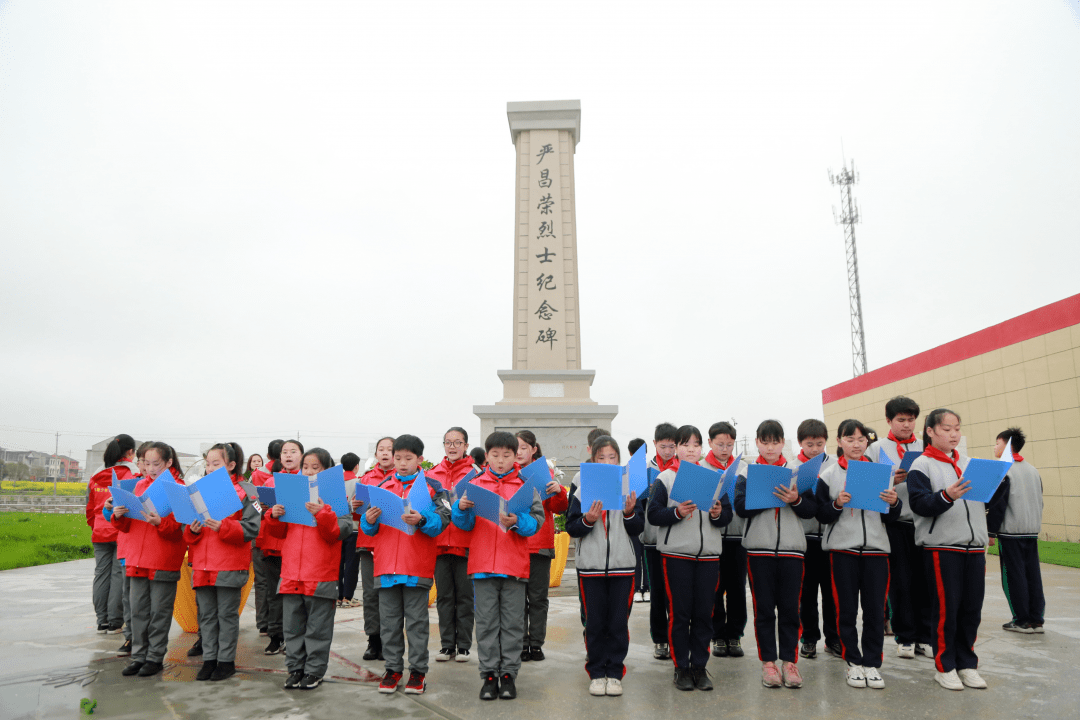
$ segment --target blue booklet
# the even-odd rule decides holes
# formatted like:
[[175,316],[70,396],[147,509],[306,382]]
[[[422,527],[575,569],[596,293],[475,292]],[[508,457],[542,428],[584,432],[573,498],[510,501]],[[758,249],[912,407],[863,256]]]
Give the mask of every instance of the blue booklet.
[[177,484],[174,477],[171,472],[165,471],[160,474],[143,493],[142,499],[151,501],[154,511],[161,517],[167,517],[171,512],[171,503],[168,495],[165,489],[166,484]]
[[351,504],[354,499],[359,500],[362,504],[358,511],[364,506],[369,505],[369,486],[361,482],[360,478],[356,478],[345,482],[346,496],[351,508]]
[[519,471],[519,476],[525,484],[530,483],[537,487],[541,492],[542,499],[546,499],[547,495],[544,491],[545,486],[553,479],[545,457],[542,456]]
[[466,488],[463,496],[475,504],[473,511],[477,516],[495,524],[498,528],[503,529],[500,520],[500,512],[506,512],[508,509],[506,500],[496,493],[475,485]]
[[721,477],[720,473],[689,462],[682,462],[679,466],[669,497],[679,503],[692,500],[700,511],[708,512],[719,495]]
[[891,487],[892,479],[892,464],[865,462],[860,461],[849,463],[847,470],[845,489],[852,497],[845,507],[873,511],[885,514],[889,512],[889,505],[880,498],[880,494]]
[[816,486],[820,475],[822,464],[825,458],[824,451],[807,462],[800,465],[796,472],[797,491],[801,495],[808,490],[816,491]]
[[337,465],[315,475],[317,486],[318,497],[325,503],[331,506],[336,516],[340,517],[347,516],[351,514],[346,491],[343,466]]
[[407,512],[407,501],[394,493],[377,486],[368,486],[369,500],[371,507],[380,509],[379,524],[395,529],[410,535],[416,534],[416,526],[410,525],[402,520],[402,516]]
[[650,480],[647,465],[646,445],[642,444],[626,464],[626,486],[623,490],[624,495],[628,495],[633,491],[638,499],[646,494],[650,484]]
[[181,485],[174,482],[166,482],[163,486],[168,496],[172,512],[178,523],[186,525],[197,520],[203,522],[210,519],[220,521],[243,509],[243,505],[235,489],[228,471],[223,467],[201,478],[190,485]]
[[903,459],[901,461],[898,469],[908,472],[913,462],[922,455],[922,451],[912,451],[910,450],[905,452]]
[[314,527],[316,523],[313,515],[306,507],[306,503],[316,501],[318,497],[318,485],[317,476],[307,476],[299,474],[275,473],[275,484],[276,504],[281,505],[285,508],[285,513],[278,519],[283,522]]
[[749,510],[776,508],[785,507],[785,503],[774,495],[775,487],[790,487],[793,478],[791,469],[786,467],[753,463],[748,466],[746,478],[745,508]]
[[604,511],[621,510],[625,504],[623,492],[623,466],[595,463],[580,463],[579,472],[581,507],[582,512],[588,512],[595,501],[601,501]]
[[466,485],[470,483],[476,477],[480,475],[475,468],[471,470],[452,487],[446,489],[450,496],[451,505],[460,498],[463,491],[467,489]]
[[275,490],[273,487],[263,486],[257,486],[258,499],[264,508],[271,508],[277,503]]
[[124,507],[127,511],[126,516],[142,522],[148,522],[146,512],[155,510],[152,503],[145,504],[143,499],[124,489],[118,485],[109,487],[112,498],[114,508]]
[[989,503],[998,488],[1011,467],[1012,463],[998,460],[980,459],[970,459],[963,473],[964,479],[970,483],[970,491],[964,495],[962,499],[976,502]]
[[114,468],[111,472],[112,476],[112,480],[111,485],[123,488],[125,490],[131,493],[135,493],[135,488],[141,478],[132,478],[121,481],[118,479]]
[[738,472],[743,454],[741,452],[723,473],[721,477],[721,495],[727,494],[729,503],[733,508],[734,502],[735,489],[738,478]]

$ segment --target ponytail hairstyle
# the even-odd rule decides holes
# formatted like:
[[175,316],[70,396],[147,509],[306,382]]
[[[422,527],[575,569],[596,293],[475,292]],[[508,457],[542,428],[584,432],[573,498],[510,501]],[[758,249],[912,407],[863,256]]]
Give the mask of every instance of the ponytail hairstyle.
[[924,448],[929,448],[932,444],[928,430],[932,427],[936,428],[942,421],[946,415],[951,414],[955,416],[960,423],[962,418],[955,412],[946,408],[937,408],[926,416],[924,427],[923,442]]
[[225,453],[226,463],[226,468],[229,463],[235,463],[233,470],[230,475],[234,477],[240,477],[242,474],[242,466],[244,458],[243,452],[240,446],[234,442],[229,442],[225,443],[219,443],[212,446],[209,451],[221,451]]
[[127,453],[135,450],[136,446],[135,441],[130,435],[124,434],[119,434],[109,441],[103,454],[104,467],[107,468],[113,467],[123,460]]
[[613,437],[607,435],[603,435],[596,438],[590,446],[591,450],[590,460],[595,463],[600,450],[606,447],[612,447],[617,454],[617,458],[621,463],[621,454],[619,446],[617,442]]
[[525,441],[529,446],[534,448],[530,463],[544,455],[538,443],[535,434],[529,430],[521,430],[516,433],[515,437]]
[[280,469],[280,458],[281,450],[284,440],[280,439],[275,439],[268,444],[267,453],[267,458],[264,464],[268,466],[272,464],[272,463]]
[[[301,469],[304,461],[308,456],[314,456],[322,466],[324,471],[336,466],[329,452],[325,449],[316,447],[304,453],[301,459]],[[287,441],[290,442],[298,442],[296,441]]]

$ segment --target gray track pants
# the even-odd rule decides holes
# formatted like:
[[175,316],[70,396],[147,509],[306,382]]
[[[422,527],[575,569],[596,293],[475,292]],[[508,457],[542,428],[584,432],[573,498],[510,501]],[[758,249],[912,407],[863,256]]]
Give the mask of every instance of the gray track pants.
[[442,554],[437,556],[434,574],[434,579],[437,589],[437,597],[436,604],[438,612],[441,644],[442,648],[465,650],[471,649],[474,620],[474,601],[472,583],[467,574],[468,558],[451,554]]
[[123,633],[126,641],[130,642],[132,639],[131,616],[130,595],[130,578],[127,577],[125,572],[122,585],[122,589],[123,603],[122,601],[124,626]]
[[92,591],[92,597],[98,624],[118,626],[123,622],[123,589],[124,569],[117,555],[117,542],[93,543],[95,560],[95,570]]
[[281,556],[264,556],[263,561],[267,587],[266,596],[267,627],[268,635],[272,637],[279,637],[283,635],[283,604],[282,595],[277,591],[280,583],[281,563]]
[[240,602],[242,587],[226,587],[204,586],[195,589],[197,601],[199,629],[203,645],[203,661],[235,662],[236,651],[239,632]]
[[253,589],[255,594],[256,626],[261,631],[266,630],[269,626],[268,594],[270,590],[267,583],[267,571],[261,549],[254,548],[253,544],[252,556],[254,575]]
[[550,569],[552,558],[538,553],[531,553],[530,558],[530,574],[527,586],[527,596],[523,614],[524,622],[523,645],[529,647],[542,647],[546,639],[547,619],[549,608],[549,595]]
[[[174,604],[177,588],[177,580],[153,580],[143,577],[131,577],[130,581],[132,634],[132,662],[163,662],[167,649],[169,634],[172,625]],[[180,573],[158,573],[172,578]]]
[[373,559],[372,551],[364,549],[358,551],[361,577],[364,624],[364,632],[369,636],[379,636],[381,631],[379,589],[375,586]]
[[515,578],[487,578],[473,580],[476,612],[476,637],[480,676],[493,672],[500,675],[507,673],[516,679],[521,663],[522,642],[524,629],[526,582]]
[[428,673],[429,655],[428,644],[429,636],[428,602],[430,587],[411,587],[398,585],[379,589],[379,602],[381,626],[380,633],[386,669],[403,673],[406,632],[408,637],[409,669],[424,674]]
[[336,598],[316,597],[289,593],[280,596],[283,610],[283,622],[287,668],[290,673],[301,671],[305,674],[322,678],[327,670],[330,650],[333,638]]

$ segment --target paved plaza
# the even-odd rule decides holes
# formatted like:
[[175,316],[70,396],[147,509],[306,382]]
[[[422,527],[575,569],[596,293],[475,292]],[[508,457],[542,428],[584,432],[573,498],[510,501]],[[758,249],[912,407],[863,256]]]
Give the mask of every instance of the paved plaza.
[[1077,718],[1080,687],[1080,570],[1043,565],[1048,603],[1046,635],[1017,635],[1000,630],[1009,616],[998,578],[997,557],[989,557],[983,624],[977,648],[988,691],[947,692],[934,684],[931,659],[899,660],[887,637],[883,691],[851,689],[844,684],[842,662],[826,655],[799,663],[807,685],[799,690],[762,688],[751,628],[743,642],[749,653],[744,659],[712,658],[708,667],[716,684],[715,692],[678,692],[672,687],[670,664],[652,659],[646,604],[635,604],[631,618],[631,645],[623,698],[589,697],[574,575],[569,569],[560,588],[553,590],[546,662],[524,664],[518,680],[519,698],[515,701],[480,702],[477,663],[434,663],[438,619],[431,608],[432,660],[427,693],[423,696],[381,695],[375,690],[383,667],[361,660],[366,643],[360,609],[338,610],[331,663],[324,686],[309,692],[283,690],[285,656],[263,656],[266,639],[257,636],[252,596],[242,616],[237,677],[218,683],[194,681],[200,662],[185,655],[196,636],[183,633],[174,622],[165,673],[154,678],[124,678],[119,673],[128,660],[114,655],[124,637],[97,635],[89,594],[94,561],[86,560],[0,572],[4,610],[0,617],[0,718],[80,718],[80,700],[96,701],[94,718],[308,718],[313,720],[407,718],[555,718],[578,717],[658,720],[676,716],[752,718],[907,718],[960,719]]

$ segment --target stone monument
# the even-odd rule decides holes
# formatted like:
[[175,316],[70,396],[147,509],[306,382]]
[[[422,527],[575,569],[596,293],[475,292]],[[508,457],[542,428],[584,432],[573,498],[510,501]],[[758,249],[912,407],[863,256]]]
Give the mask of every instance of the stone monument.
[[506,104],[511,136],[515,149],[515,266],[512,369],[497,371],[503,383],[504,398],[493,405],[474,406],[473,412],[480,418],[482,438],[495,431],[533,430],[547,458],[556,458],[558,466],[571,475],[586,458],[586,435],[597,426],[610,430],[618,406],[598,404],[589,397],[595,371],[581,369],[574,169],[574,154],[580,135],[580,101],[511,102]]

